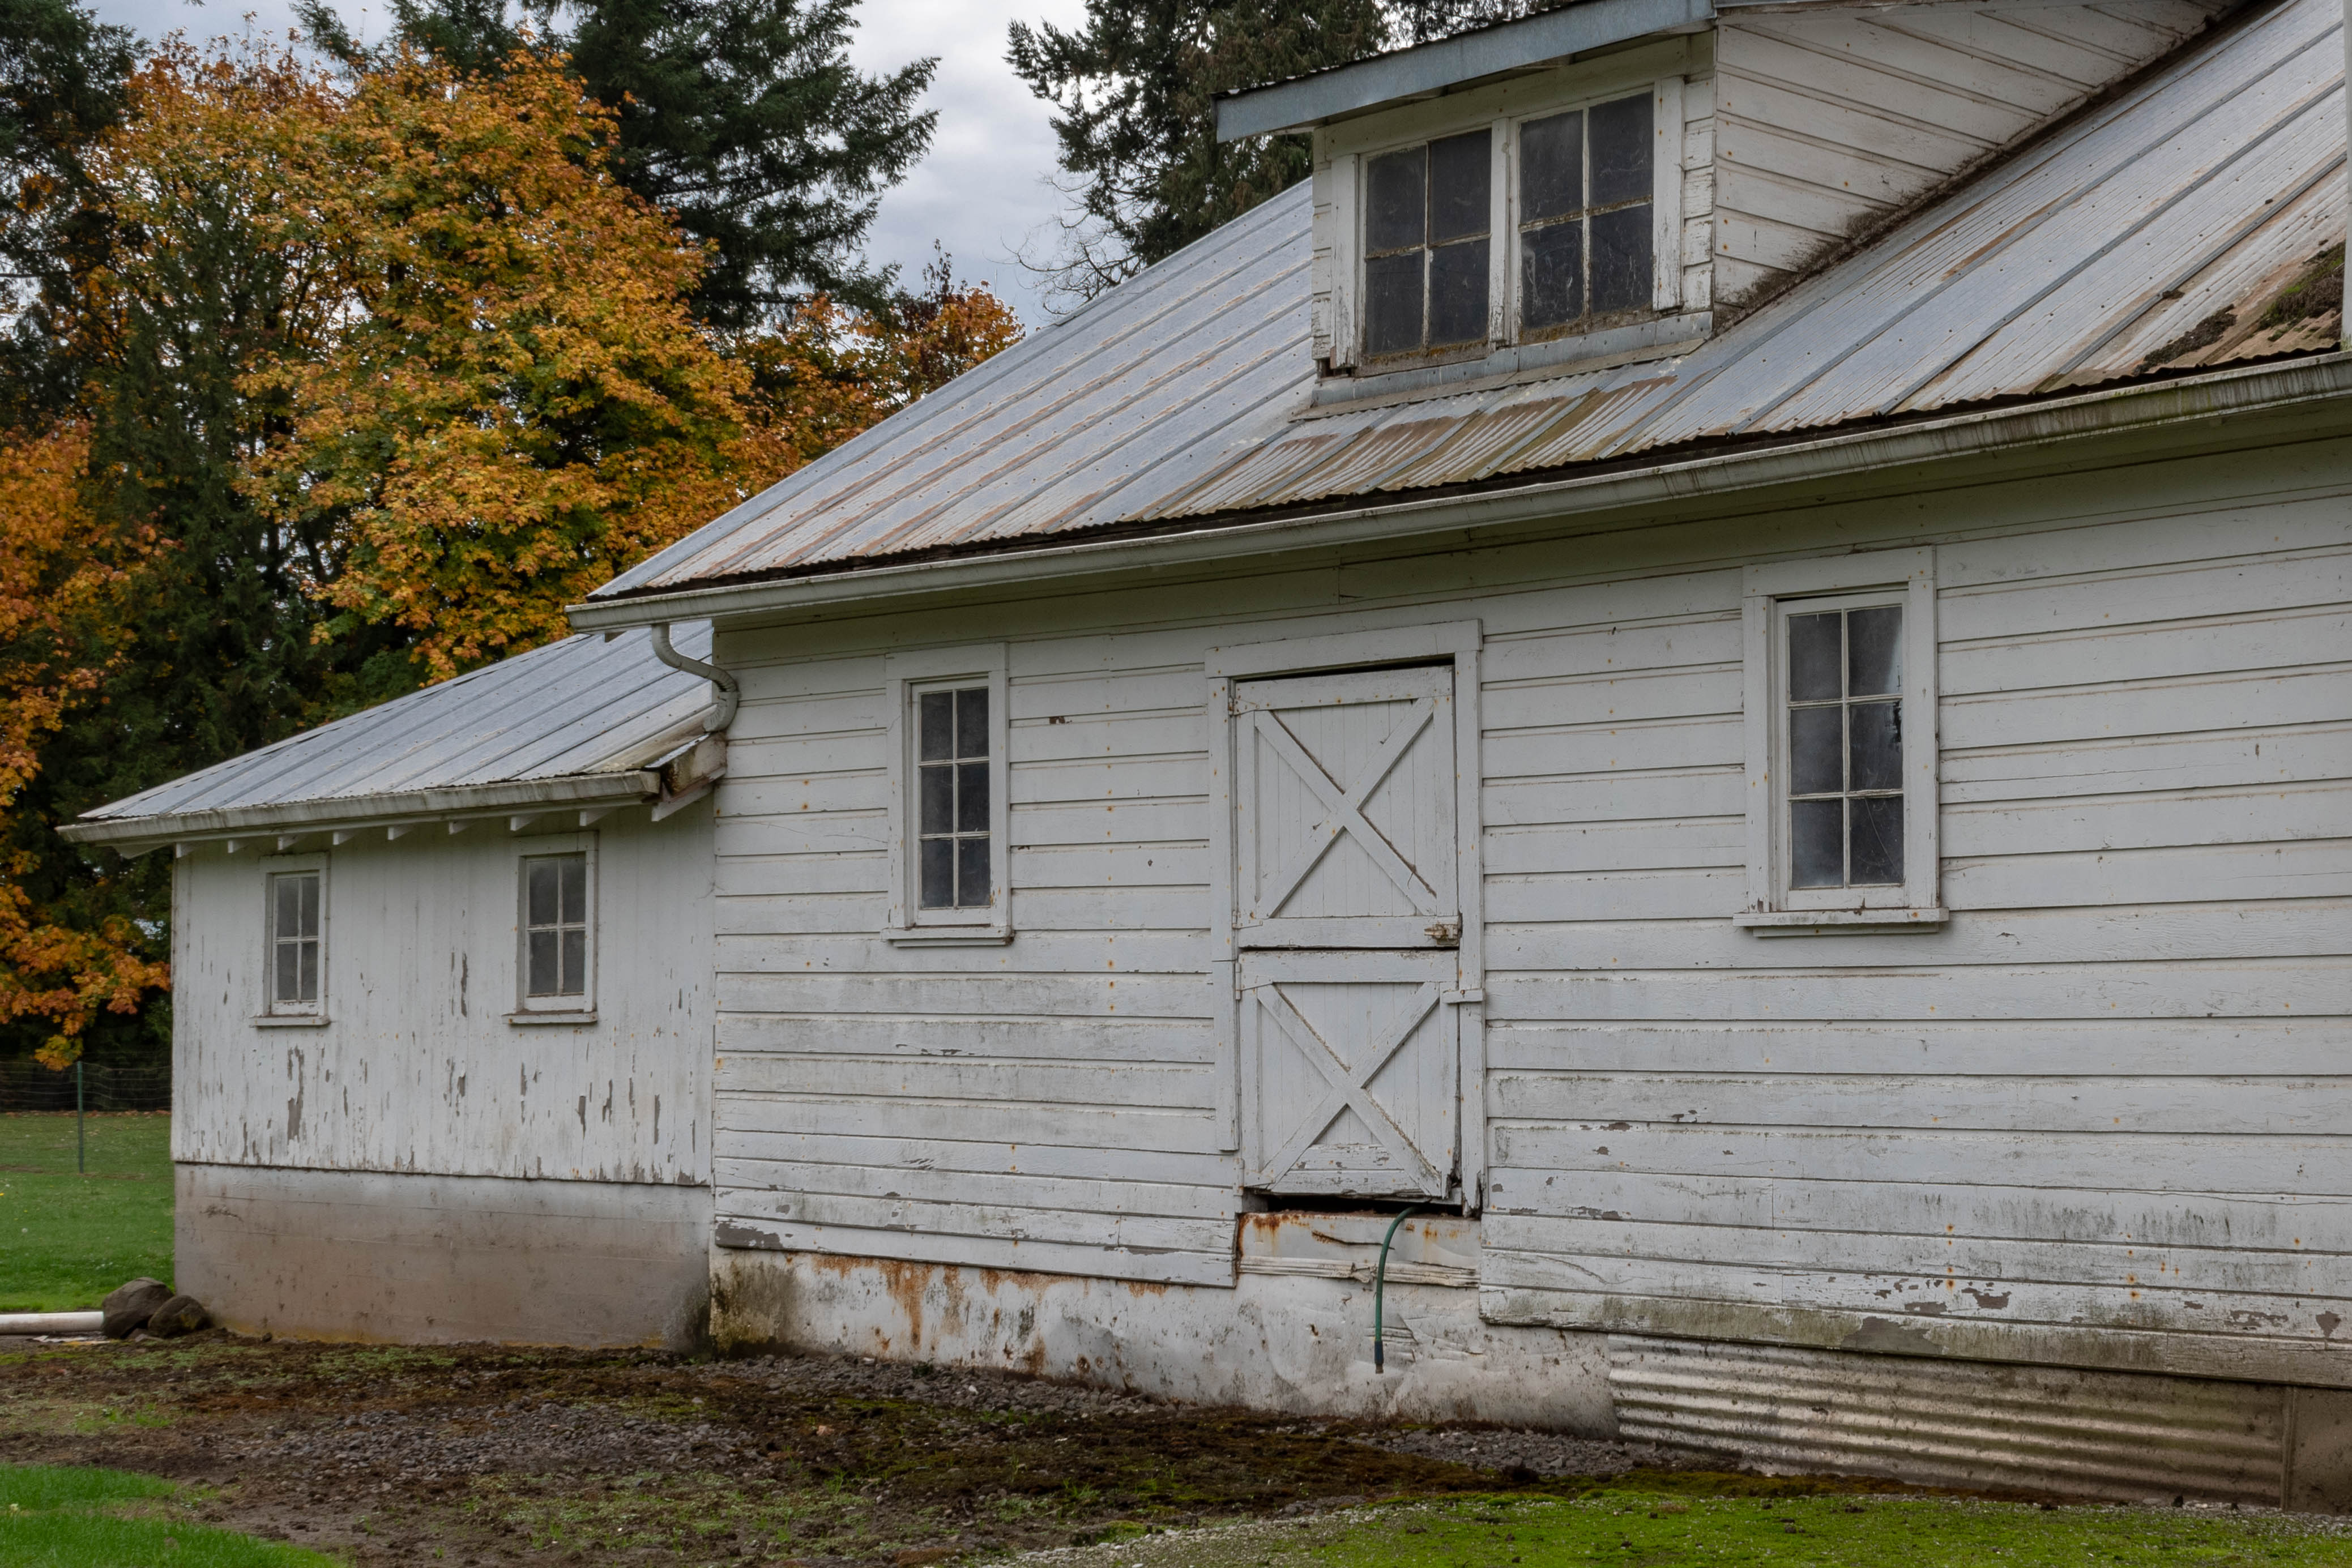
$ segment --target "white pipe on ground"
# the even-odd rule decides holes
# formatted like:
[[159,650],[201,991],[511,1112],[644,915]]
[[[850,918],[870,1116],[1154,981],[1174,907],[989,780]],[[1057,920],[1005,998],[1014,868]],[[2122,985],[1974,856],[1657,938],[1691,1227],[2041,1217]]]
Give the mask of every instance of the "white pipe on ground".
[[103,1312],[93,1311],[75,1312],[0,1313],[0,1335],[61,1334],[91,1334],[103,1333]]

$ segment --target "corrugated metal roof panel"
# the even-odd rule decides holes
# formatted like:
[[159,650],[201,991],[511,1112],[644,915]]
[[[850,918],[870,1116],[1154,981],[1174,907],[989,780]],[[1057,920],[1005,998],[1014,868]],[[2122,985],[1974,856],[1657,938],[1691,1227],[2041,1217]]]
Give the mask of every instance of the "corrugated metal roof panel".
[[[634,630],[608,643],[600,636],[573,636],[84,813],[80,821],[100,823],[630,771],[646,766],[700,730],[700,716],[710,702],[709,683],[660,664],[650,650],[650,632]],[[708,657],[711,638],[708,622],[678,627],[675,644],[689,657]]]
[[2162,66],[2115,99],[1920,211],[1882,237],[1678,358],[1355,410],[1309,408],[1309,193],[1296,187],[841,449],[601,591],[598,598],[885,562],[909,553],[1068,537],[1107,525],[1236,513],[1488,480],[1734,436],[1787,434],[2128,378],[2228,308],[2234,321],[2165,361],[2177,368],[2333,345],[2326,323],[2254,325],[2305,261],[2344,232],[2341,16],[2336,0],[2281,0]]

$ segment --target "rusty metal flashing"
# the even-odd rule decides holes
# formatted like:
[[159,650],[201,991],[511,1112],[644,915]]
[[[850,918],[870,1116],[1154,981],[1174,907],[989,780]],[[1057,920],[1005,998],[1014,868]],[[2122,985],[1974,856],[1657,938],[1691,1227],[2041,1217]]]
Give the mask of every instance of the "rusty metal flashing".
[[1619,461],[1567,465],[1549,474],[1515,475],[1368,504],[1354,499],[1101,527],[1082,538],[1041,543],[1034,537],[950,546],[846,566],[829,561],[722,580],[685,591],[641,590],[566,607],[582,631],[614,630],[690,617],[782,616],[833,605],[1200,565],[1278,551],[1336,547],[1722,495],[1778,485],[2294,407],[2352,396],[2352,354],[2338,350],[2212,370],[2156,372],[2082,393],[2009,396],[1964,412],[1898,414],[1799,437],[1777,434],[1690,442],[1661,462],[1655,451]]

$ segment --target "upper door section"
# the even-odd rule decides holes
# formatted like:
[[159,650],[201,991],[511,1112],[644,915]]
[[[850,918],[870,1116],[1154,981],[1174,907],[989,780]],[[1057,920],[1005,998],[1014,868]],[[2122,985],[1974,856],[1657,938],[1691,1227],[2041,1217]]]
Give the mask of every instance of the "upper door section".
[[1246,948],[1451,948],[1461,937],[1452,666],[1446,665],[1244,682],[1234,686],[1235,754],[1236,943]]
[[1321,403],[1680,354],[1716,330],[1724,312],[1748,309],[1951,180],[2010,151],[2089,99],[2182,45],[2231,6],[2231,0],[2111,0],[2096,5],[1981,0],[1584,0],[1544,15],[1229,98],[1220,107],[1222,134],[1310,131],[1316,140],[1313,347],[1320,372],[1315,397]]

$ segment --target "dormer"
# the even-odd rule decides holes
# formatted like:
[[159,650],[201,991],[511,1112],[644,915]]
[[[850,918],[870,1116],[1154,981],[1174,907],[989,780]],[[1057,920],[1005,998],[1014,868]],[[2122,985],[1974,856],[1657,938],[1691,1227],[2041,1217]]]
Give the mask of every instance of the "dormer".
[[1678,354],[1709,336],[1724,315],[1759,302],[1948,181],[1990,161],[2197,33],[2231,0],[2105,0],[2097,5],[2009,0],[1583,0],[1540,15],[1225,98],[1219,104],[1220,137],[1307,132],[1314,145],[1313,331],[1319,403],[1562,373]]

